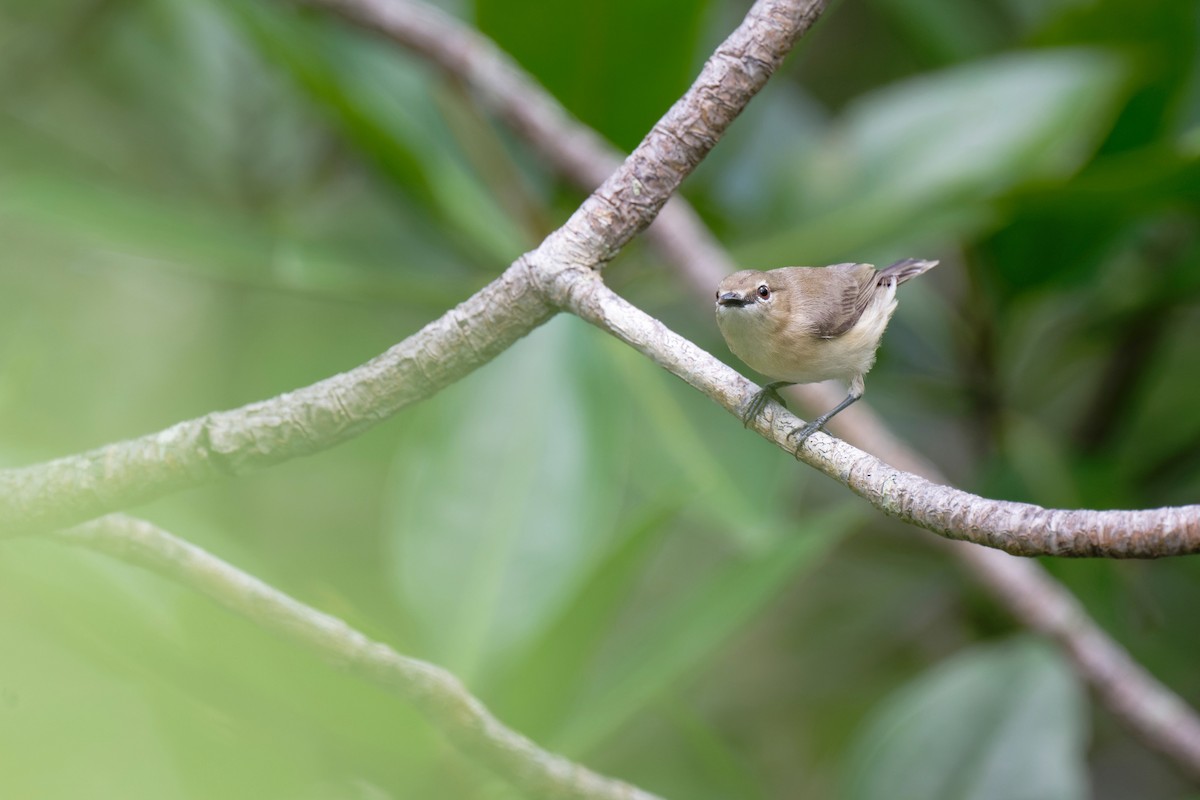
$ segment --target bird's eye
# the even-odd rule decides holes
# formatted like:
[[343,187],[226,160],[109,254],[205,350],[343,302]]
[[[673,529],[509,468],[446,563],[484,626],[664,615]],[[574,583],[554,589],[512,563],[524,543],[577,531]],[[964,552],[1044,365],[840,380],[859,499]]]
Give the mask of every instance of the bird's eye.
[[765,300],[769,298],[771,293],[769,288],[766,284],[762,284],[758,286],[757,291],[758,296],[762,299]]
[[719,289],[715,292],[715,299],[719,301],[721,293]]

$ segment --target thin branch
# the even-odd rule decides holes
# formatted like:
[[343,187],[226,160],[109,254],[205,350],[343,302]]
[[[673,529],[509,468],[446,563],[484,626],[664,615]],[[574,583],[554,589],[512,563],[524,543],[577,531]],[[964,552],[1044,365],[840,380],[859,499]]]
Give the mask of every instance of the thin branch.
[[589,800],[655,800],[656,796],[629,784],[599,774],[537,746],[534,742],[503,724],[448,671],[432,664],[402,655],[385,644],[372,640],[341,620],[306,605],[220,559],[146,521],[123,515],[113,515],[52,534],[52,538],[98,551],[146,569],[191,588],[273,634],[306,648],[329,664],[363,678],[408,701],[463,753],[482,763],[516,787],[535,797]]
[[[1132,511],[1052,510],[1029,504],[986,499],[888,466],[877,458],[826,434],[807,443],[796,457],[850,488],[884,513],[951,539],[968,541],[1021,556],[1045,555],[1078,557],[1151,558],[1200,553],[1200,505]],[[623,340],[737,415],[757,387],[732,369],[613,293],[597,277],[584,275],[555,299],[583,318]],[[790,453],[789,433],[803,423],[785,410],[774,405],[751,424],[755,430]]]
[[[564,225],[488,287],[402,343],[363,366],[289,394],[179,424],[159,433],[40,465],[0,473],[0,529],[11,535],[61,525],[227,474],[232,475],[324,449],[353,436],[482,365],[552,314],[545,295],[572,288],[572,275],[591,275],[649,222],[817,17],[824,3],[760,0],[705,66],[698,80],[626,161]],[[117,555],[183,581],[229,607],[408,698],[466,752],[476,756],[523,789],[542,796],[572,798],[652,798],[647,792],[597,775],[536,747],[531,741],[504,727],[447,672],[398,654],[332,618],[315,611],[152,526],[127,517],[110,517],[56,535]]]
[[739,112],[762,87],[801,34],[811,27],[824,5],[823,0],[758,0],[736,30],[717,48],[688,92],[672,107],[641,144],[565,224],[483,290],[377,358],[353,370],[269,400],[183,422],[154,434],[25,468],[0,471],[0,531],[7,535],[65,526],[226,475],[235,475],[326,449],[359,434],[411,404],[430,395],[482,365],[553,314],[544,293],[567,276],[595,271],[650,222],[671,194],[713,146]]

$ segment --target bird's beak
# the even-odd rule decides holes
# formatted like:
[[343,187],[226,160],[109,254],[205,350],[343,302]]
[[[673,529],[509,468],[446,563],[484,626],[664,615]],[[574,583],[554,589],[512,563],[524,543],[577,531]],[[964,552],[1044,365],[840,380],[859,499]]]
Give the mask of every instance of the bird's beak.
[[743,307],[749,303],[741,293],[734,291],[729,291],[720,295],[717,299],[717,304],[720,306]]

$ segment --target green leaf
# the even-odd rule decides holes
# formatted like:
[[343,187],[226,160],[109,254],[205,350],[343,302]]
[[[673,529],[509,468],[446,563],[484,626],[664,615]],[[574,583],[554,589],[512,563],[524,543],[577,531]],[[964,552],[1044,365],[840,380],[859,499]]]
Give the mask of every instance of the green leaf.
[[[70,174],[52,165],[53,153],[38,153],[35,160],[8,174],[0,185],[0,232],[40,239],[81,252],[80,262],[88,267],[128,270],[153,269],[191,277],[205,284],[275,289],[329,297],[426,304],[442,309],[476,288],[478,279],[464,277],[414,238],[391,231],[392,246],[400,246],[413,260],[367,256],[339,242],[313,241],[311,232],[280,230],[260,218],[234,213],[213,203],[166,196],[116,182],[98,180],[80,168]],[[435,258],[445,266],[437,276],[429,274],[428,265]],[[7,138],[0,134],[0,171],[10,163],[2,150]]]
[[262,55],[278,64],[361,153],[377,165],[391,181],[430,208],[451,237],[472,243],[484,257],[507,263],[531,245],[473,173],[442,119],[426,72],[398,55],[395,46],[349,34],[344,28],[281,15],[277,9],[261,8],[261,4],[227,0],[231,21],[240,27]]
[[1051,431],[1038,424],[1037,420],[1019,413],[1009,413],[1003,431],[1005,435],[1005,451],[1011,464],[1024,485],[1030,501],[1047,507],[1068,508],[1079,507],[1081,500],[1071,472],[1071,465],[1062,440]]
[[393,534],[392,571],[406,604],[426,626],[435,658],[468,679],[482,657],[503,655],[522,645],[556,614],[610,543],[620,485],[599,479],[594,458],[601,426],[581,393],[574,363],[591,359],[597,334],[575,318],[561,317],[538,330],[465,381],[438,396],[438,402],[418,409],[410,436],[395,456],[389,514]]
[[558,3],[549,5],[539,0],[474,0],[477,25],[528,70],[580,119],[615,142],[621,149],[630,150],[687,87],[696,70],[695,61],[709,0],[611,0],[601,3]]
[[488,692],[490,703],[499,716],[524,733],[539,739],[563,724],[571,709],[570,701],[579,694],[590,664],[598,648],[611,631],[635,581],[641,575],[671,529],[670,523],[677,513],[681,499],[665,507],[648,509],[617,538],[619,544],[598,563],[557,618],[520,658],[490,682],[494,689]]
[[781,254],[805,252],[807,263],[820,263],[879,243],[977,231],[995,214],[987,201],[1022,182],[1070,174],[1088,155],[1110,125],[1125,70],[1119,59],[1100,50],[1065,49],[1007,55],[912,79],[861,98],[830,129],[825,141],[795,165],[796,185],[803,194],[804,220],[792,229],[738,251],[745,263],[775,263]]
[[979,646],[945,662],[898,691],[867,721],[846,765],[847,797],[853,800],[1008,800],[1015,798],[1048,798],[1071,800],[1088,796],[1084,742],[1088,725],[1084,695],[1073,673],[1047,644],[1030,639],[1017,639],[998,645]]
[[941,62],[959,61],[979,56],[997,47],[1009,34],[999,16],[982,4],[962,3],[955,0],[875,0],[870,4],[882,13],[908,44],[907,54],[917,54],[927,62],[932,59]]
[[768,796],[764,789],[761,771],[754,770],[731,743],[735,740],[735,732],[720,727],[696,712],[693,704],[676,698],[666,709],[673,724],[672,728],[685,746],[689,765],[694,772],[697,783],[710,788],[707,796],[719,798],[738,798],[742,800],[759,800]]
[[[121,567],[51,543],[7,540],[0,569],[0,623],[6,651],[0,695],[0,744],[5,754],[5,767],[0,776],[0,795],[7,797],[67,798],[100,792],[125,797],[187,797],[174,770],[172,753],[159,728],[162,711],[153,704],[153,680],[172,660],[163,656],[161,642],[171,642],[174,632],[160,604],[145,604],[137,614],[136,590],[145,576],[135,575],[131,585],[104,579],[98,572],[119,572]],[[117,764],[129,765],[128,753],[137,751],[136,769],[114,769]],[[72,769],[62,769],[63,752],[69,752]]]

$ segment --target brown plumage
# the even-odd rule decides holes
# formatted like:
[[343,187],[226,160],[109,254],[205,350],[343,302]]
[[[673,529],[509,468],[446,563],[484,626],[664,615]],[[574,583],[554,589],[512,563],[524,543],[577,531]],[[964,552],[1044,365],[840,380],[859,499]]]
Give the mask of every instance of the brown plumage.
[[718,325],[732,352],[757,371],[775,380],[754,396],[742,417],[748,425],[770,399],[781,402],[776,390],[788,385],[838,379],[848,384],[848,395],[837,407],[790,434],[800,444],[836,414],[864,395],[864,376],[874,364],[876,350],[896,305],[896,286],[936,266],[937,261],[906,259],[878,271],[870,264],[843,263],[822,268],[790,267],[766,271],[745,270],[725,277],[716,293]]

